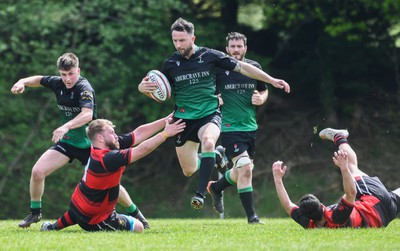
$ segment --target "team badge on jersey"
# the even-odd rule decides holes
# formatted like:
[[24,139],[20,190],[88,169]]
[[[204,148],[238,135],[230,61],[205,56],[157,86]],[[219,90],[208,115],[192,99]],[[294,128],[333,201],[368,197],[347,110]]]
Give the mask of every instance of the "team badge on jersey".
[[180,66],[180,61],[176,61],[177,66]]
[[199,64],[204,63],[204,60],[203,62],[202,57],[205,53],[204,51],[203,53],[199,55],[199,61],[198,62]]
[[93,101],[93,93],[89,91],[83,91],[81,94],[82,100],[89,100]]
[[239,150],[238,145],[236,144],[234,144],[234,152],[238,152]]
[[230,71],[225,71],[225,73],[228,77],[230,73]]

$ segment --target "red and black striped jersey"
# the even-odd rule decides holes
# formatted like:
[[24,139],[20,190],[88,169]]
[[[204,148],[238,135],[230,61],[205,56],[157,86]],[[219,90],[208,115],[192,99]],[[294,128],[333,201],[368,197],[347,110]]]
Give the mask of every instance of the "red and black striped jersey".
[[[376,207],[380,201],[377,197],[369,195],[363,195],[353,204],[348,203],[342,198],[339,204],[335,204],[324,208],[324,214],[326,221],[325,225],[322,227],[331,228],[337,228],[346,227],[359,228],[363,227],[367,228],[382,227],[383,225],[381,217],[379,211]],[[299,207],[294,207],[291,213],[291,217],[304,228],[317,228],[316,222],[308,218],[301,213]]]
[[84,219],[85,223],[90,224],[96,224],[105,220],[114,210],[118,200],[120,179],[126,167],[130,162],[132,147],[134,144],[135,136],[133,132],[118,137],[121,149],[115,150],[91,148],[91,155],[85,169],[84,174],[80,182],[77,186],[71,198],[71,202],[74,206],[70,208],[75,211],[74,213],[80,216],[81,220]]

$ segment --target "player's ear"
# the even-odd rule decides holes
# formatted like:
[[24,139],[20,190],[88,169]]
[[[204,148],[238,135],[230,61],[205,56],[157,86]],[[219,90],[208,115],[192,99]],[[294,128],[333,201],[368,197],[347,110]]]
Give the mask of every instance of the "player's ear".
[[99,142],[104,142],[104,135],[103,137],[102,133],[98,133],[96,137],[96,140]]

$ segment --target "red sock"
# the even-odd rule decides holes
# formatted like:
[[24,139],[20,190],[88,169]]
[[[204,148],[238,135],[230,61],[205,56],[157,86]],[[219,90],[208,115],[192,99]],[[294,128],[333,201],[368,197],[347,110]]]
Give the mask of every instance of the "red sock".
[[341,145],[339,144],[347,143],[347,141],[346,137],[342,134],[336,134],[334,137],[334,144],[337,146]]

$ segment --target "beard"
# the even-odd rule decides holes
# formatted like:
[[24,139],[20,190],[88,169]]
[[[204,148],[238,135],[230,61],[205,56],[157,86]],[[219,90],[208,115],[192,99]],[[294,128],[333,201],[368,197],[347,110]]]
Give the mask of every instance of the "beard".
[[230,55],[239,61],[243,61],[244,57],[244,54],[241,54],[240,53],[236,54]]
[[183,57],[185,57],[189,55],[193,49],[193,46],[191,46],[187,48],[182,50],[182,48],[178,50],[179,54]]
[[106,146],[111,150],[116,150],[120,148],[119,142],[109,141],[110,142],[106,142]]

